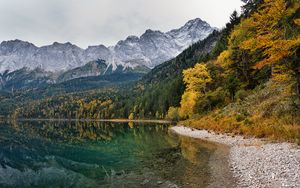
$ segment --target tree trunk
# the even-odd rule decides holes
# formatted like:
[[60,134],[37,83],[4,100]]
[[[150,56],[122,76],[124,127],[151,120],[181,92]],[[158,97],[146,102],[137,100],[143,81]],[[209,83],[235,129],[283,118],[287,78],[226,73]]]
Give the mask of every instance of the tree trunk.
[[231,94],[231,99],[233,103],[234,101],[235,95],[235,91],[232,91]]
[[300,73],[299,70],[296,74],[296,93],[300,98]]

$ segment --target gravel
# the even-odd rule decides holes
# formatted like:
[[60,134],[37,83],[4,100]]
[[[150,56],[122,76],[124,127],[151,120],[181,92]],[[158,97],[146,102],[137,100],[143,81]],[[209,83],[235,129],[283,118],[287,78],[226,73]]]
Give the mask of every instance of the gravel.
[[299,146],[289,143],[270,143],[264,140],[255,138],[245,138],[241,136],[230,136],[222,134],[218,134],[204,130],[197,130],[181,126],[177,126],[170,128],[175,132],[182,135],[197,138],[228,145],[230,148],[229,161],[230,167],[237,182],[238,187],[259,187],[268,188],[291,187],[300,188],[300,151]]

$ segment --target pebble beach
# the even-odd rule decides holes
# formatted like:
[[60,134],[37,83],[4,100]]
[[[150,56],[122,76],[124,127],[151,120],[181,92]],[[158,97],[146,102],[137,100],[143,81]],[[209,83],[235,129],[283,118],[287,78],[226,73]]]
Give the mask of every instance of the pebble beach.
[[237,186],[242,188],[247,187],[256,188],[260,187],[269,188],[279,188],[283,187],[296,188],[300,188],[300,147],[295,144],[289,143],[271,143],[262,139],[252,138],[245,138],[242,136],[232,136],[210,132],[206,130],[198,130],[191,128],[180,126],[176,126],[171,128],[175,133],[182,135],[227,145],[230,149],[228,161],[229,161],[230,168],[236,181]]

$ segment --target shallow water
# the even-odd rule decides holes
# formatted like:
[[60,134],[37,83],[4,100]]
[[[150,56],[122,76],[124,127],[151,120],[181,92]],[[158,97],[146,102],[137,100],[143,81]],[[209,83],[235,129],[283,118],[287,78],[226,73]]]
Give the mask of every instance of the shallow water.
[[176,135],[170,131],[168,124],[142,123],[81,122],[25,121],[10,123],[0,123],[0,187],[101,187],[184,187],[231,187],[234,182],[228,169],[227,158],[228,151],[226,147],[199,140]]

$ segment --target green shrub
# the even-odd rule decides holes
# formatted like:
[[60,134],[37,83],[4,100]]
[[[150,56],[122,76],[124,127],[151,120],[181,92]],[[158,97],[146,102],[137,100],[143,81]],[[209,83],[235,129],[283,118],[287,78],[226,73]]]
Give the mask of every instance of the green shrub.
[[166,118],[166,119],[170,120],[177,121],[180,119],[179,113],[179,109],[175,107],[170,107],[167,113]]
[[238,91],[237,92],[235,96],[236,100],[241,101],[245,99],[248,95],[248,92],[242,89]]

